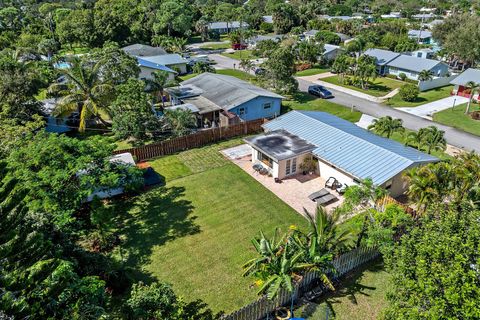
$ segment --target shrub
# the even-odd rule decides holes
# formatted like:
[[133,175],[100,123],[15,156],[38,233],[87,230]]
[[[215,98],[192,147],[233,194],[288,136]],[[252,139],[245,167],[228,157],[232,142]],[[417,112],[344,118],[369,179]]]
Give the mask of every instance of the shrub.
[[260,30],[266,33],[270,33],[274,31],[273,24],[265,22],[262,22],[260,25]]
[[403,101],[411,102],[416,100],[419,94],[419,90],[417,86],[418,85],[411,84],[409,83],[402,86],[399,91],[400,97],[401,97]]
[[406,74],[402,72],[402,73],[399,74],[399,78],[403,81],[405,81],[407,79],[407,75]]

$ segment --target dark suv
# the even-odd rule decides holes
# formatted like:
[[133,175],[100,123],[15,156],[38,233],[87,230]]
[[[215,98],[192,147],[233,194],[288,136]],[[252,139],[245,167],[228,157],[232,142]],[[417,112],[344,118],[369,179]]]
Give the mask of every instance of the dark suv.
[[313,85],[308,87],[308,93],[319,97],[325,99],[333,98],[334,97],[332,93],[324,87],[320,85]]

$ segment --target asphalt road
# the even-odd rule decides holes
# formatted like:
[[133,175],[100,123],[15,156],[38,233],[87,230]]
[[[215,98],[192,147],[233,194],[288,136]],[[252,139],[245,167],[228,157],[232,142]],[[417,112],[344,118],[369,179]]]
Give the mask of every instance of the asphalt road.
[[[445,137],[448,143],[454,146],[467,150],[471,150],[480,153],[480,137],[458,130],[454,128],[437,123],[390,107],[341,92],[329,89],[333,93],[335,97],[329,101],[351,108],[353,103],[354,108],[359,111],[377,118],[390,115],[389,116],[403,120],[403,124],[406,128],[417,131],[421,128],[434,125],[445,132]],[[222,69],[229,68],[233,68],[233,63],[238,68],[239,61],[217,54],[213,54],[208,57],[217,62],[216,67]],[[307,92],[308,86],[314,83],[299,79],[299,90]]]

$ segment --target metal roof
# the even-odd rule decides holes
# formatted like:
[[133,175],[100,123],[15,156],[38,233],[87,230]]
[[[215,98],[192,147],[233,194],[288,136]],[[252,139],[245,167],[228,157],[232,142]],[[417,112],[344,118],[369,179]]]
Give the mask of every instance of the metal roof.
[[265,131],[285,130],[318,147],[311,152],[321,159],[358,179],[371,178],[375,184],[380,185],[404,170],[416,164],[439,161],[436,157],[426,154],[397,142],[374,134],[349,122],[328,113],[313,111],[291,111],[263,125]]
[[375,58],[376,60],[376,64],[381,66],[385,65],[399,56],[401,54],[392,51],[379,49],[367,49],[364,53],[364,54]]
[[143,57],[142,59],[148,61],[158,64],[167,66],[171,65],[180,64],[184,64],[188,63],[188,61],[178,54],[163,54],[165,55],[160,55],[147,57]]
[[340,46],[328,44],[325,44],[324,46],[325,52],[324,50],[323,54],[327,54],[336,50],[341,49]]
[[122,50],[128,54],[135,56],[150,56],[163,55],[168,53],[161,47],[153,47],[148,45],[140,44],[134,44],[122,48]]
[[150,61],[146,60],[143,58],[141,58],[137,57],[137,61],[139,65],[140,66],[154,69],[159,70],[165,71],[171,73],[178,73],[164,65],[160,64]]
[[268,156],[274,160],[279,161],[284,160],[303,154],[310,152],[316,148],[316,146],[307,142],[299,137],[284,130],[275,130],[259,135],[243,139],[244,141],[255,148]]
[[183,82],[180,87],[187,85],[192,85],[204,91],[201,95],[227,111],[255,98],[260,97],[268,97],[272,98],[283,99],[283,97],[277,94],[254,85],[250,83],[231,76],[210,73],[206,72]]
[[401,55],[387,64],[390,67],[411,71],[417,72],[421,72],[423,70],[430,70],[439,64],[442,64],[442,62],[437,60],[421,58],[416,57],[407,55]]
[[409,30],[408,33],[408,37],[411,38],[416,38],[425,39],[430,38],[432,37],[432,33],[430,31],[424,30]]
[[197,107],[199,115],[200,114],[204,114],[216,111],[222,110],[222,107],[216,104],[210,100],[202,96],[194,96],[196,97],[191,97],[183,99],[182,98],[183,102],[194,105]]
[[476,83],[480,83],[480,69],[469,68],[449,83],[456,85],[465,85],[469,82],[472,81]]
[[[208,28],[211,30],[220,29],[227,29],[227,22],[213,22],[208,24]],[[231,29],[229,28],[237,29],[243,27],[245,28],[249,26],[248,25],[246,22],[234,21],[233,21],[228,23],[228,28]]]
[[192,112],[193,113],[199,112],[200,111],[197,106],[194,105],[190,103],[184,103],[186,104],[181,104],[167,107],[164,109],[169,110],[188,110]]
[[264,16],[263,17],[264,22],[272,24],[270,23],[273,23],[273,16],[269,15],[269,16],[266,15]]

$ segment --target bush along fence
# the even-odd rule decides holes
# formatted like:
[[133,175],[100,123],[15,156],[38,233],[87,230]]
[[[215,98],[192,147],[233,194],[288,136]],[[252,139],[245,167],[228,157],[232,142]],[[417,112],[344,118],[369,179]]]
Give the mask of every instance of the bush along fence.
[[213,128],[196,132],[192,134],[138,147],[114,151],[114,154],[118,154],[128,152],[132,154],[136,159],[136,161],[142,161],[166,155],[170,155],[182,151],[203,146],[211,143],[244,135],[262,132],[262,126],[266,121],[263,119],[256,119],[258,120],[249,121],[224,127]]
[[405,204],[401,203],[395,199],[388,195],[381,199],[377,202],[375,208],[379,211],[384,212],[387,205],[392,204],[394,204],[404,209],[406,213],[407,213],[415,217],[417,213],[415,209],[412,208]]
[[[250,304],[245,306],[238,310],[228,315],[223,316],[221,320],[257,320],[265,318],[269,314],[275,311],[278,307],[287,306],[298,301],[310,288],[313,282],[319,279],[319,274],[316,272],[310,272],[304,276],[300,283],[297,284],[292,293],[283,288],[274,300],[270,300],[265,296]],[[359,247],[336,258],[333,262],[336,272],[335,277],[341,277],[354,270],[360,266],[378,257],[381,254],[374,248]]]

